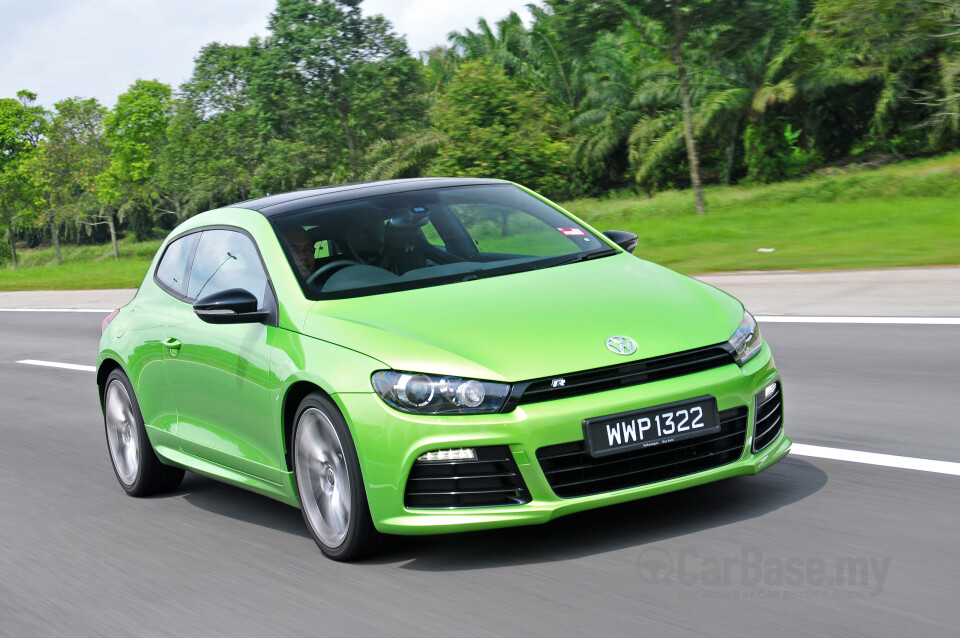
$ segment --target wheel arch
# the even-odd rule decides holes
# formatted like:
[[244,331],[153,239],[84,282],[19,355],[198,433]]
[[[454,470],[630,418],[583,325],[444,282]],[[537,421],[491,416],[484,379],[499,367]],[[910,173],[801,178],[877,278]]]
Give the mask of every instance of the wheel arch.
[[97,372],[97,378],[98,394],[102,411],[104,406],[104,386],[108,377],[114,370],[118,369],[123,370],[122,365],[115,359],[107,357],[99,365]]
[[294,424],[297,409],[302,401],[309,395],[315,392],[320,394],[336,406],[343,413],[341,406],[335,401],[331,395],[320,386],[312,381],[298,380],[289,386],[286,391],[282,403],[282,415],[285,471],[293,472],[292,455],[292,440]]

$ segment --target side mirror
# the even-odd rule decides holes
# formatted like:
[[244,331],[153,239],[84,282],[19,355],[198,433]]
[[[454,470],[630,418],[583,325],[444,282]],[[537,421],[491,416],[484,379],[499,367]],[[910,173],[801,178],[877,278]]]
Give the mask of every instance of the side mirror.
[[259,323],[269,318],[269,311],[258,311],[258,300],[251,292],[239,288],[225,290],[208,295],[193,304],[193,308],[196,315],[205,322],[215,324]]
[[638,244],[638,235],[631,232],[619,230],[608,230],[602,232],[605,236],[627,252],[632,253]]

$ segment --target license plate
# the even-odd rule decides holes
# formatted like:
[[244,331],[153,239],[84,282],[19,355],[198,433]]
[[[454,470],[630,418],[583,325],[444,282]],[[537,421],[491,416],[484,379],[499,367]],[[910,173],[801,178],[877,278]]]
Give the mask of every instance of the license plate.
[[587,451],[592,457],[597,457],[651,447],[717,432],[721,429],[715,397],[704,396],[675,403],[610,415],[585,419],[583,425]]

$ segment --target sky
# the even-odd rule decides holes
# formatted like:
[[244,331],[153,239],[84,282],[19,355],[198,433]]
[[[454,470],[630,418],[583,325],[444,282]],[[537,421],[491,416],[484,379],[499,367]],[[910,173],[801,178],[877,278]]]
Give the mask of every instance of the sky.
[[[176,87],[190,77],[194,58],[207,42],[244,44],[254,35],[266,36],[267,19],[277,0],[0,0],[0,98],[13,97],[23,88],[38,94],[38,102],[48,108],[65,97],[94,97],[109,108],[117,99],[136,79],[156,79]],[[480,16],[493,23],[514,10],[528,19],[527,5],[532,0],[365,0],[361,6],[366,15],[382,14],[393,24],[396,31],[405,35],[413,53],[444,43],[449,31],[474,28]]]

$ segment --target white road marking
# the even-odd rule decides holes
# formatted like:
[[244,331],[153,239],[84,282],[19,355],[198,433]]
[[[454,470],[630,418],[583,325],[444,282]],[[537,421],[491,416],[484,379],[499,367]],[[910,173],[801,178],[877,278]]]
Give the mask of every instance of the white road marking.
[[35,360],[21,360],[16,362],[18,363],[39,366],[51,367],[88,372],[93,372],[97,369],[93,366],[73,364],[66,363]]
[[69,312],[92,313],[110,313],[114,311],[114,309],[103,309],[81,308],[0,308],[0,312]]
[[776,315],[756,315],[755,319],[759,322],[776,323],[813,323],[836,324],[885,324],[908,325],[960,325],[960,318],[956,317],[882,317],[824,316],[798,316]]
[[818,446],[794,443],[789,453],[801,456],[838,460],[873,465],[930,472],[960,476],[960,463],[884,454]]

